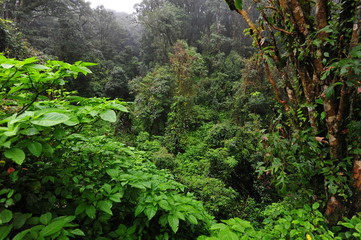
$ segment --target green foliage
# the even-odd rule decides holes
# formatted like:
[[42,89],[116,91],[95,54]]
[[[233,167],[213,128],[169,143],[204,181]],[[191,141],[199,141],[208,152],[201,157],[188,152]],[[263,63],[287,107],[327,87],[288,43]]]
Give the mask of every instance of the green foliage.
[[[351,31],[352,20],[353,6],[346,10],[329,0],[329,25],[319,31],[311,10],[313,2],[301,1],[300,5],[307,23],[308,35],[296,26],[300,19],[282,9],[272,3],[257,1],[257,9],[248,12],[251,20],[259,19],[259,27],[249,32],[260,46],[264,60],[256,56],[245,59],[251,53],[247,48],[249,41],[241,36],[244,25],[218,1],[152,0],[140,2],[135,18],[109,11],[101,7],[92,10],[84,0],[35,1],[30,5],[25,1],[12,0],[4,2],[4,16],[13,18],[21,29],[26,30],[28,39],[40,49],[68,61],[79,59],[99,62],[98,66],[85,62],[65,63],[53,60],[40,65],[35,58],[22,61],[0,58],[0,85],[1,105],[0,118],[0,239],[66,239],[70,238],[109,239],[193,239],[210,231],[214,239],[331,239],[359,237],[359,218],[346,220],[330,231],[320,212],[331,195],[349,204],[352,157],[360,153],[359,142],[358,87],[360,47],[348,48]],[[328,137],[326,124],[328,106],[321,107],[328,101],[334,101],[339,115],[343,114],[341,93],[347,86],[351,112],[348,119],[332,126],[341,129],[337,134],[343,137],[348,132],[346,158],[335,160],[327,151],[329,141],[317,135]],[[0,25],[1,50],[21,55],[18,35],[8,35],[10,22],[2,21]],[[275,80],[273,88],[291,109],[288,114],[273,115],[279,108],[271,97],[271,89],[265,82],[266,73]],[[128,114],[124,103],[118,100],[76,97],[74,92],[65,92],[64,88],[79,91],[80,95],[132,99],[130,89],[136,98]],[[219,219],[233,218],[209,228],[212,219],[196,199],[203,201],[205,208]],[[227,0],[232,10],[248,10],[248,2]],[[263,210],[268,203],[287,195],[295,204],[273,204]],[[118,138],[135,145],[138,150],[111,139],[114,124]],[[314,131],[306,129],[313,115],[316,119]],[[264,29],[274,29],[266,34],[255,35]],[[90,65],[95,76],[87,77]],[[322,204],[306,205],[311,199]],[[320,83],[306,87],[307,83],[315,83],[320,76]],[[260,67],[262,62],[268,63],[267,68]],[[135,24],[142,25],[140,34]],[[257,18],[260,12],[267,19]],[[319,37],[324,31],[329,36]]]
[[185,41],[178,40],[173,47],[173,52],[170,56],[170,64],[173,71],[176,77],[176,96],[185,96],[189,97],[194,95],[195,88],[194,90],[195,83],[197,79],[206,75],[207,71],[202,55],[198,53],[194,47],[190,47]]
[[238,130],[238,126],[233,126],[229,123],[223,123],[219,124],[216,124],[211,127],[208,131],[206,136],[205,141],[210,147],[216,148],[220,148],[224,146],[225,145],[225,141],[235,136],[236,131]]
[[306,205],[296,208],[293,205],[286,202],[270,204],[262,213],[265,217],[261,226],[255,228],[254,223],[238,218],[232,218],[228,220],[222,220],[222,223],[217,223],[210,227],[211,232],[211,236],[201,236],[196,239],[203,240],[242,239],[305,239],[309,240],[316,239],[330,240],[333,239],[337,240],[346,239],[359,239],[361,230],[361,219],[355,216],[350,219],[346,218],[338,223],[339,226],[329,227],[327,221],[319,210],[320,205],[317,201],[311,205]]
[[129,83],[133,93],[135,94],[135,107],[134,111],[135,125],[140,124],[140,129],[157,135],[164,131],[166,120],[167,122],[167,116],[170,110],[171,101],[173,96],[174,77],[169,68],[167,67],[158,67],[148,74],[143,78],[135,78]]
[[163,2],[143,2],[139,7],[139,20],[145,28],[141,39],[144,61],[146,65],[150,66],[155,63],[159,63],[163,64],[168,62],[168,55],[171,50],[171,48],[177,41],[177,40],[182,38],[182,35],[187,27],[189,16],[184,8],[177,6],[169,1],[165,1]]
[[110,74],[110,79],[106,84],[104,90],[105,95],[114,99],[117,98],[125,99],[129,99],[129,95],[128,78],[125,71],[120,67],[114,67]]
[[157,167],[161,169],[168,169],[172,170],[175,169],[176,166],[175,159],[174,155],[168,152],[168,151],[165,147],[161,147],[158,152],[154,152],[152,160]]
[[236,82],[233,86],[234,100],[232,103],[232,115],[234,119],[242,124],[254,120],[251,118],[255,115],[261,120],[264,126],[268,126],[274,114],[272,110],[275,106],[274,100],[267,82],[266,82],[264,69],[260,63],[260,56],[254,55],[247,59],[239,59],[242,63],[243,67],[240,71],[241,75],[241,81]]
[[233,188],[226,186],[224,182],[219,179],[215,178],[207,177],[199,175],[193,175],[191,176],[179,176],[181,182],[187,186],[187,188],[190,192],[194,192],[196,198],[203,202],[205,208],[213,215],[218,219],[222,219],[237,216],[242,212],[246,212],[242,209],[242,206],[239,201],[240,195]]
[[[203,126],[203,129],[188,135],[186,145],[186,151],[182,154],[174,155],[168,152],[166,148],[161,145],[161,139],[157,140],[150,140],[149,134],[145,133],[141,133],[137,139],[137,148],[146,151],[142,154],[150,159],[160,168],[165,168],[170,170],[175,174],[176,179],[187,186],[187,190],[194,193],[196,198],[204,202],[205,208],[219,219],[232,216],[237,216],[241,211],[240,195],[232,188],[227,185],[224,180],[230,178],[229,173],[233,171],[232,164],[237,164],[237,161],[230,156],[226,149],[208,149],[207,144],[199,142],[200,136],[208,131],[209,126]],[[224,155],[228,157],[224,159]]]
[[270,231],[269,237],[270,235],[273,238],[282,238],[303,239],[307,234],[313,239],[332,239],[335,235],[327,228],[327,222],[322,213],[318,209],[320,206],[320,204],[316,202],[312,206],[304,205],[303,208],[295,208],[291,205],[285,204],[272,204],[271,206],[267,207],[264,213],[266,217],[264,221],[265,227],[263,233],[265,234],[265,238],[267,238],[267,232]]
[[[32,182],[30,187],[38,189],[27,197],[12,207],[21,206],[25,200],[26,210],[35,214],[40,214],[44,211],[48,211],[54,215],[67,214],[74,214],[70,221],[81,224],[79,233],[83,232],[85,236],[92,238],[103,237],[110,239],[122,236],[124,227],[133,228],[133,237],[141,236],[145,239],[149,239],[166,234],[173,238],[178,235],[191,237],[203,228],[212,220],[205,212],[201,205],[190,197],[178,193],[185,187],[173,181],[171,176],[156,169],[154,165],[139,158],[133,150],[103,136],[91,138],[70,140],[65,143],[62,150],[69,148],[70,150],[64,152],[61,159],[51,162],[37,169],[33,167],[21,173],[21,178],[11,185],[15,191],[21,193],[26,191],[26,182]],[[48,227],[43,230],[39,227],[40,234],[50,231],[51,234],[59,234],[60,230],[67,226],[55,220],[57,224],[50,222]],[[5,212],[0,215],[4,224],[9,221],[9,212]],[[40,222],[49,222],[48,217],[41,215]],[[30,230],[20,234],[33,234],[33,230]],[[25,224],[27,228],[33,223]],[[33,186],[36,182],[40,186]]]
[[236,7],[236,9],[241,10],[242,10],[243,6],[242,7],[243,3],[242,2],[244,1],[240,0],[234,0],[234,3]]
[[190,194],[186,195],[182,194],[184,186],[174,181],[172,176],[164,171],[157,170],[154,164],[142,158],[140,153],[106,136],[96,136],[97,132],[93,128],[97,121],[114,122],[118,119],[115,111],[128,112],[123,102],[116,100],[109,101],[103,98],[86,98],[74,96],[61,90],[68,77],[75,77],[80,73],[86,74],[91,72],[87,67],[93,64],[78,62],[73,65],[58,61],[49,61],[46,65],[37,64],[35,57],[21,61],[2,57],[0,72],[2,76],[0,93],[3,99],[1,106],[4,110],[0,120],[1,142],[0,148],[3,153],[1,162],[0,221],[1,239],[69,239],[83,236],[93,239],[112,239],[117,238],[138,239],[179,239],[192,239],[195,235],[207,232],[207,227],[212,221],[212,217],[206,213],[201,203],[195,200]]
[[361,236],[361,219],[359,215],[358,216],[356,215],[349,219],[346,218],[339,222],[338,225],[342,226],[344,229],[344,231],[340,232],[335,240],[336,239],[359,239]]
[[23,58],[29,55],[30,53],[34,54],[37,52],[33,50],[35,49],[30,48],[23,39],[23,36],[21,32],[19,32],[14,23],[8,20],[2,19],[0,19],[0,41],[1,39],[0,48],[0,52],[3,52],[6,56],[13,57]]
[[[265,151],[264,162],[259,162],[257,170],[261,177],[271,176],[272,182],[282,195],[291,194],[310,197],[315,196],[323,197],[323,188],[326,186],[329,192],[336,195],[336,193],[345,198],[351,194],[351,190],[347,185],[347,172],[350,168],[353,162],[346,158],[345,161],[335,164],[333,160],[326,160],[327,150],[322,147],[322,141],[315,138],[308,130],[298,132],[293,134],[293,138],[289,139],[278,134],[268,134],[264,136]],[[280,126],[278,126],[281,132],[285,130]],[[321,177],[324,181],[318,181]]]
[[334,233],[328,229],[326,221],[321,212],[318,212],[319,204],[315,202],[312,206],[306,205],[302,208],[296,208],[284,203],[270,205],[264,212],[266,217],[260,230],[255,229],[250,222],[237,218],[221,221],[224,223],[217,223],[210,228],[212,232],[211,237],[202,236],[197,239],[201,240],[232,239],[335,239]]
[[194,108],[194,100],[197,93],[196,85],[200,78],[204,77],[207,73],[203,58],[196,50],[194,47],[190,47],[185,41],[177,41],[173,48],[173,53],[170,57],[170,65],[176,80],[175,82],[174,97],[168,118],[165,136],[165,144],[173,154],[175,153],[183,151],[186,143],[187,142],[185,134],[188,131],[194,130],[199,124],[196,118],[197,114]]
[[[255,179],[253,167],[260,159],[261,154],[258,142],[260,138],[256,134],[236,126],[228,122],[220,124],[207,123],[198,129],[185,135],[186,141],[182,142],[185,149],[183,153],[178,153],[175,157],[175,165],[173,170],[178,180],[188,186],[190,191],[194,192],[196,197],[204,202],[207,209],[215,216],[219,219],[235,216],[242,216],[257,220],[256,212],[260,207],[271,199],[270,194],[272,190],[266,182]],[[248,195],[260,202],[261,205],[253,204],[253,208],[245,209],[243,205]],[[167,141],[167,137],[163,140]]]
[[209,174],[210,162],[205,159],[204,156],[207,150],[206,145],[203,143],[198,143],[197,145],[189,146],[188,146],[186,151],[182,154],[178,154],[176,160],[176,162],[178,166],[176,170],[180,175],[207,175]]
[[[253,37],[255,46],[259,48],[266,74],[276,98],[283,108],[277,120],[282,123],[270,131],[279,131],[281,136],[276,140],[266,137],[264,143],[266,151],[264,163],[259,163],[258,171],[265,176],[271,176],[274,184],[281,194],[296,195],[302,202],[312,198],[321,199],[327,207],[326,213],[330,224],[336,224],[343,216],[344,211],[356,212],[360,210],[360,190],[355,175],[360,154],[354,141],[347,140],[348,131],[347,126],[350,121],[358,122],[359,118],[359,108],[354,106],[360,105],[359,90],[360,63],[359,26],[360,7],[359,2],[351,1],[338,4],[333,1],[296,1],[284,2],[258,1],[253,4],[261,14],[257,21],[250,16],[250,11],[245,8],[241,11],[241,1],[227,1],[231,9],[238,11],[250,28],[247,32]],[[251,91],[251,101],[242,98],[241,104],[248,104],[258,112],[267,104],[267,98],[259,91]],[[337,199],[334,207],[331,199]],[[261,103],[258,107],[257,102]]]
[[[224,63],[225,53],[224,49],[231,44],[232,40],[230,37],[225,35],[223,31],[225,27],[219,24],[221,23],[213,23],[210,27],[208,31],[203,34],[198,41],[199,44],[202,51],[202,55],[203,55],[208,66],[208,69],[213,72],[217,72],[217,71],[228,63]],[[236,65],[239,63],[235,62],[230,65]]]
[[223,220],[224,223],[219,223],[214,225],[210,228],[213,232],[212,236],[210,237],[202,236],[197,239],[202,240],[218,240],[235,239],[233,240],[240,239],[256,239],[256,232],[252,226],[249,222],[238,218],[234,218],[227,220]]
[[300,190],[308,192],[310,197],[313,193],[312,188],[316,187],[312,181],[313,177],[317,177],[319,173],[316,165],[320,157],[322,158],[318,143],[316,140],[311,137],[307,131],[299,133],[298,137],[291,140],[281,137],[277,134],[270,134],[263,136],[266,148],[265,149],[265,162],[258,162],[258,171],[260,175],[269,174],[272,176],[272,182],[281,193],[284,194],[294,193]]
[[[103,233],[108,233],[110,237],[116,237],[115,233],[109,233],[113,229],[117,227],[120,222],[125,225],[132,223],[129,227],[133,226],[142,237],[148,240],[157,235],[167,233],[171,236],[177,232],[179,234],[186,229],[189,223],[188,219],[197,219],[197,223],[207,223],[210,219],[203,209],[199,202],[192,200],[192,198],[183,196],[177,192],[182,191],[183,186],[173,181],[170,175],[157,170],[153,164],[140,158],[133,150],[119,144],[104,137],[98,137],[92,140],[77,143],[73,148],[76,152],[68,152],[65,159],[71,159],[74,165],[70,170],[66,169],[67,176],[77,176],[71,179],[71,185],[76,185],[76,190],[79,195],[78,203],[74,205],[76,214],[82,222],[90,222],[86,233],[92,236]],[[117,219],[108,219],[117,212]],[[102,188],[95,192],[96,186],[102,186]],[[87,177],[87,173],[93,173]],[[188,231],[181,234],[189,234]],[[81,173],[86,173],[83,177]],[[93,156],[97,156],[95,160]]]

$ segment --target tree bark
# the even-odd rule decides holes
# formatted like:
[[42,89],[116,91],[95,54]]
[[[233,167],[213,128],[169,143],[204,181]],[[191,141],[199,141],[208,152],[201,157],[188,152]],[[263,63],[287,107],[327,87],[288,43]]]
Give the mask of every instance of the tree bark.
[[[360,212],[361,210],[361,157],[359,153],[358,155],[354,156],[354,159],[352,175],[353,181],[354,195],[352,203],[352,206],[356,212]],[[350,43],[350,47],[351,49],[355,47],[359,44],[359,42],[361,31],[361,4],[359,0],[357,7],[356,5],[356,18],[353,25],[353,30],[351,39]],[[360,140],[358,148],[361,148],[361,142]],[[358,139],[361,140],[361,135]]]
[[[320,77],[325,73],[325,66],[334,67],[334,62],[345,59],[352,48],[359,46],[361,27],[361,1],[343,0],[341,9],[332,7],[331,1],[325,0],[306,1],[296,0],[283,0],[262,2],[254,0],[261,7],[260,11],[264,19],[260,27],[253,23],[245,10],[236,10],[245,20],[252,31],[254,39],[257,43],[263,59],[269,57],[274,60],[281,76],[284,64],[280,64],[281,57],[277,50],[277,45],[272,38],[274,30],[281,34],[280,40],[284,45],[283,51],[287,52],[288,61],[292,63],[296,71],[301,90],[295,98],[291,86],[286,84],[286,91],[289,101],[299,107],[306,101],[309,121],[314,133],[321,131],[328,136],[329,158],[337,165],[344,162],[345,157],[349,157],[347,148],[345,128],[351,114],[349,105],[355,89],[347,84],[347,75],[339,73],[337,69],[324,79]],[[331,223],[337,223],[342,217],[346,210],[344,202],[337,194],[329,195],[326,191],[327,209],[325,213]],[[355,189],[354,202],[355,209],[361,211],[361,156],[355,156],[353,171],[354,189]],[[283,104],[286,110],[289,109],[287,101],[283,100],[277,81],[271,77],[269,63],[264,60],[266,73],[274,91],[277,100]],[[334,26],[330,26],[332,33],[322,30],[337,18],[341,21]],[[316,100],[321,97],[323,101],[323,111],[316,107]],[[350,33],[350,19],[355,15],[351,37]],[[315,15],[311,16],[311,5],[315,7]],[[325,97],[325,92],[331,90],[335,93]],[[270,33],[264,32],[264,25],[268,26]],[[325,119],[320,118],[321,114],[325,114]],[[322,43],[316,43],[315,39]],[[334,32],[334,27],[338,28]]]

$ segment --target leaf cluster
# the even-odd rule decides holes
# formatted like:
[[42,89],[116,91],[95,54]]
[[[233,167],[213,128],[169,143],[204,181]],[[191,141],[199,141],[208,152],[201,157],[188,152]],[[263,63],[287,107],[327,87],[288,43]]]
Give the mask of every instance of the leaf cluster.
[[179,238],[190,239],[195,235],[207,232],[207,227],[212,221],[212,217],[206,213],[201,203],[195,200],[191,194],[182,194],[184,186],[174,181],[171,175],[159,170],[132,148],[113,140],[105,135],[97,137],[97,132],[92,129],[98,121],[113,123],[117,121],[117,112],[128,112],[123,101],[100,98],[87,98],[75,96],[63,90],[63,86],[69,77],[76,77],[79,73],[86,74],[91,72],[87,67],[94,64],[78,62],[73,65],[58,61],[49,61],[46,65],[38,64],[35,58],[26,59],[22,61],[2,57],[0,71],[2,76],[0,93],[3,99],[1,106],[5,110],[0,119],[0,148],[2,155],[0,177],[0,239],[69,239],[83,236],[92,239],[112,239],[116,238],[129,239],[152,239],[156,238],[169,239]]

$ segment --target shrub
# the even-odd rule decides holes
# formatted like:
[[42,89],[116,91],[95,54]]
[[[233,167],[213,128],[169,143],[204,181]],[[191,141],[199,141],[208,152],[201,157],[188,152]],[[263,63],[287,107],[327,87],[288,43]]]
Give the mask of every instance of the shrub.
[[73,65],[58,61],[50,61],[44,65],[36,64],[37,60],[32,58],[21,61],[0,57],[0,94],[2,98],[1,107],[4,111],[0,120],[0,149],[2,153],[0,164],[0,239],[66,239],[83,237],[89,239],[192,239],[197,235],[207,232],[207,227],[212,221],[212,217],[208,215],[201,203],[197,201],[189,194],[182,194],[184,186],[176,182],[170,174],[157,168],[134,149],[110,138],[107,133],[97,136],[101,130],[94,131],[94,124],[100,121],[114,123],[117,119],[117,112],[127,112],[123,102],[116,100],[109,101],[103,98],[86,98],[74,96],[63,91],[62,87],[68,77],[75,77],[80,73],[91,73],[87,67],[93,64],[78,62]]

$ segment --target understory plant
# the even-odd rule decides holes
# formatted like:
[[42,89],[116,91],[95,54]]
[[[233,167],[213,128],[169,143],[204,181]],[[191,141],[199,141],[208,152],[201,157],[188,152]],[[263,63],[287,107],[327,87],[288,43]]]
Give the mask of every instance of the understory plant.
[[118,113],[128,111],[123,101],[100,98],[86,98],[75,96],[62,90],[68,79],[75,78],[80,74],[92,73],[87,67],[92,63],[77,62],[73,65],[59,61],[49,61],[44,64],[39,64],[37,59],[31,58],[21,61],[0,56],[0,90],[2,111],[0,117],[0,149],[1,153],[0,170],[0,239],[140,239],[192,239],[197,235],[207,232],[207,226],[211,224],[212,218],[204,209],[201,203],[195,200],[192,194],[183,194],[184,186],[174,181],[172,176],[164,171],[157,170],[154,164],[145,159],[134,149],[112,139],[108,132],[101,133],[101,129],[94,129],[101,121],[105,129],[110,129],[110,124],[116,122]]
[[313,240],[332,240],[351,239],[355,240],[360,238],[361,228],[361,220],[359,216],[355,216],[351,219],[346,218],[342,221],[338,222],[336,226],[330,227],[328,222],[320,211],[320,205],[317,201],[311,205],[306,204],[303,206],[296,208],[287,201],[278,203],[274,203],[268,206],[263,212],[265,218],[261,226],[255,228],[255,224],[239,218],[233,218],[217,223],[210,227],[211,232],[211,236],[201,236],[196,239],[201,240],[217,240],[260,239],[264,240],[287,239],[304,240],[302,239]]

